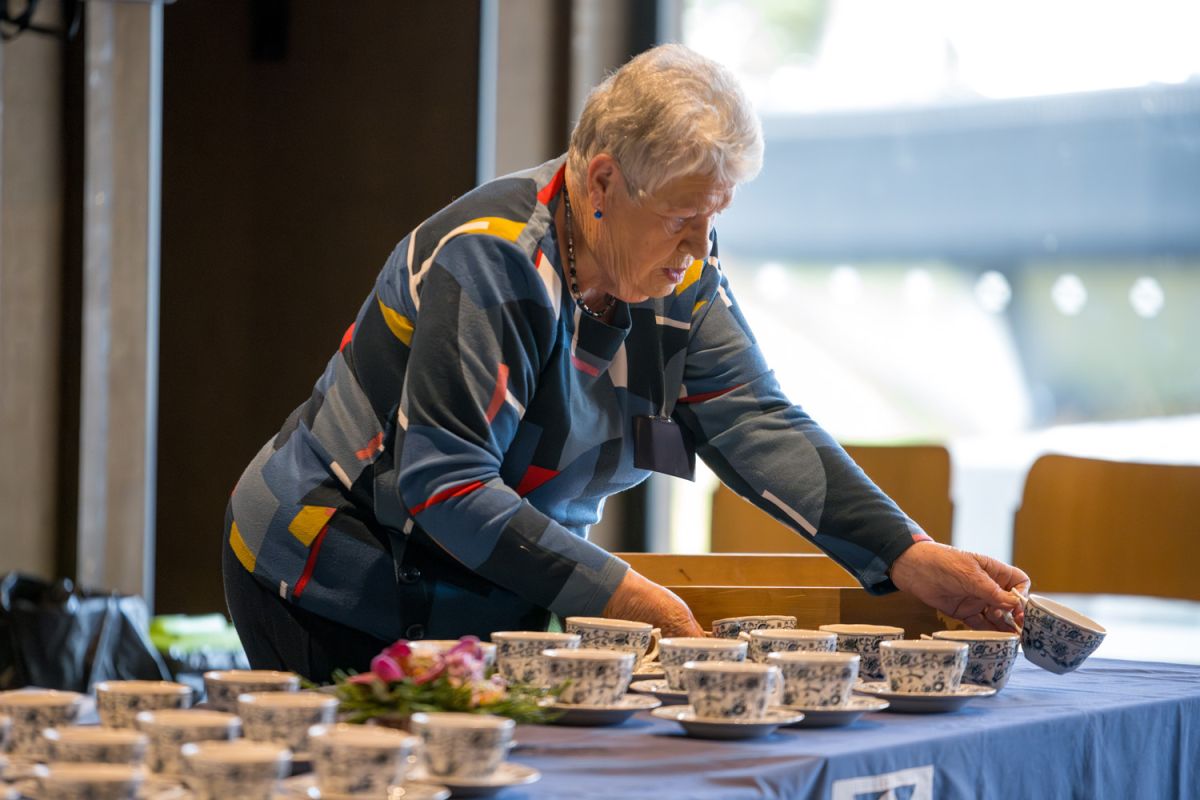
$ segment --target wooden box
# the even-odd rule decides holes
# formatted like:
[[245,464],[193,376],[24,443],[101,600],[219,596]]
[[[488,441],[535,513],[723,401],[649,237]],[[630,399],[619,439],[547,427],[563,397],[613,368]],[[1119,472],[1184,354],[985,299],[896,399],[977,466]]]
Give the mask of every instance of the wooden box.
[[689,605],[702,627],[710,628],[712,620],[732,616],[762,614],[783,614],[796,616],[799,628],[812,628],[831,623],[859,623],[892,625],[905,628],[907,639],[949,627],[953,622],[909,595],[897,592],[884,596],[868,595],[844,569],[822,554],[714,554],[690,555],[622,553],[617,554],[645,577],[674,591]]

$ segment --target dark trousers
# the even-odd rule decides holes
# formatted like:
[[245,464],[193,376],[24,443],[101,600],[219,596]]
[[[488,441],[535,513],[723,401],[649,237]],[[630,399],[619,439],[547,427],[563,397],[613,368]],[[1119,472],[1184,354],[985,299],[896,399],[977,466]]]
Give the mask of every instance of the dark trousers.
[[292,671],[320,684],[331,683],[331,672],[336,669],[367,671],[372,658],[389,644],[368,634],[321,617],[299,608],[277,595],[254,578],[240,563],[226,539],[221,549],[226,603],[252,668]]

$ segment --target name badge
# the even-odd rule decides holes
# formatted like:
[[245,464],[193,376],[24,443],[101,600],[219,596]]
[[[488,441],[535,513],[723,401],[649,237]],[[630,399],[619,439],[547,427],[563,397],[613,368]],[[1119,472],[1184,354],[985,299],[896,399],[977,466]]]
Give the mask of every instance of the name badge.
[[649,470],[694,481],[695,452],[680,426],[668,417],[656,416],[636,416],[634,420],[634,464],[636,468]]

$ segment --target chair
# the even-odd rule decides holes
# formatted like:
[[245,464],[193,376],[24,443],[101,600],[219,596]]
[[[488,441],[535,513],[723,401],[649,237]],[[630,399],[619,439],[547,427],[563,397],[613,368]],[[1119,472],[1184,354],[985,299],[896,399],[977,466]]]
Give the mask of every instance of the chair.
[[[947,544],[952,542],[953,504],[950,498],[951,465],[948,449],[939,445],[884,446],[849,446],[844,448],[863,471],[935,540]],[[750,552],[784,553],[816,553],[821,551],[796,533],[721,484],[713,496],[710,550],[715,553]]]
[[1118,462],[1048,454],[1037,459],[1027,476],[1021,505],[1014,518],[1013,562],[1029,574],[1035,591],[1088,594],[1127,594],[1200,600],[1200,579],[1197,575],[1200,556],[1200,466],[1189,466]]

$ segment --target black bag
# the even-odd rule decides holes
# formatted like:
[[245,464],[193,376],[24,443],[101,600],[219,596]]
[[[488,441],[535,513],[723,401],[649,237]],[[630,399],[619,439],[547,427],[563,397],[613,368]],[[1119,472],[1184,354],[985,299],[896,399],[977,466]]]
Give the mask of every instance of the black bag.
[[170,675],[148,635],[148,609],[142,597],[76,589],[68,578],[53,583],[11,571],[0,583],[0,690],[31,686],[87,692],[98,681],[109,679],[168,680]]

